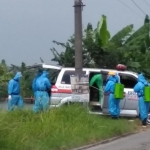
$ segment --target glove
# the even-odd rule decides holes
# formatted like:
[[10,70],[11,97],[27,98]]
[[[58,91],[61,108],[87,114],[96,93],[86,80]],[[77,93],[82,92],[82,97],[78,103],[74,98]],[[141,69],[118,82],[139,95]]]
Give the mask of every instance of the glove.
[[9,95],[8,98],[9,101],[11,99],[11,95]]

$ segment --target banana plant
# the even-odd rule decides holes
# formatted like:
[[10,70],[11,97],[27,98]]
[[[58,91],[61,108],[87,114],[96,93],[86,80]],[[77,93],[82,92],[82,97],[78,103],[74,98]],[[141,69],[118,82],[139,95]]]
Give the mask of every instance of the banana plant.
[[101,41],[98,41],[101,43],[101,47],[103,47],[107,45],[110,38],[110,34],[108,30],[107,29],[107,17],[104,15],[102,15],[100,20],[97,25],[97,27],[95,31],[96,37],[97,38]]

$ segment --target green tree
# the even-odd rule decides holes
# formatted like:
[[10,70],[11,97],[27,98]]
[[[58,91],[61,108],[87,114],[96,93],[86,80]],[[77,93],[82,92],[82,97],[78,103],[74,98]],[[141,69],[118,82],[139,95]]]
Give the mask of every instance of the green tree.
[[10,72],[8,67],[5,61],[6,60],[2,60],[0,64],[0,97],[6,97],[8,95],[7,92],[7,88],[8,82],[12,77],[13,76],[12,72]]
[[[89,23],[84,31],[83,38],[83,46],[82,44],[83,52],[83,61],[84,67],[93,67],[104,68],[102,67],[110,68],[114,68],[114,67],[117,63],[119,60],[121,54],[119,50],[112,51],[113,48],[110,45],[112,45],[112,42],[108,41],[110,40],[110,34],[107,28],[106,16],[102,15],[101,19],[98,23],[97,28],[93,30],[92,24]],[[52,53],[53,53],[54,57],[52,60],[52,61],[56,61],[58,64],[59,65],[67,67],[73,67],[75,66],[74,61],[74,36],[72,36],[68,41],[66,44],[54,41],[56,42],[53,43],[57,43],[55,44],[60,45],[65,48],[65,51],[60,53],[59,54],[55,48],[53,48],[51,49]],[[110,59],[112,60],[114,61],[110,61]]]

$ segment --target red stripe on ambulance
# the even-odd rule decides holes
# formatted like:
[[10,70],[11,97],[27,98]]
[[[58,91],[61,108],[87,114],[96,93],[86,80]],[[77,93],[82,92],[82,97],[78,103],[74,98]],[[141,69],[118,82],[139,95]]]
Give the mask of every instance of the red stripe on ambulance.
[[61,89],[57,88],[54,84],[51,89],[51,92],[54,93],[64,93],[71,94],[72,92],[72,90],[70,89]]

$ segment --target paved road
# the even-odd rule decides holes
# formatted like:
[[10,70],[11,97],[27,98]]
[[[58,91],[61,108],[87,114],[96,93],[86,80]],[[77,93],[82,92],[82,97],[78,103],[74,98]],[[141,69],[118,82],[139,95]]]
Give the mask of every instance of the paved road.
[[[5,101],[6,102],[2,101],[0,103],[0,110],[7,110],[7,102]],[[33,104],[25,102],[24,105],[24,109],[32,109],[33,105]]]
[[142,132],[138,134],[132,135],[128,137],[123,138],[119,140],[114,141],[107,144],[103,144],[98,146],[87,149],[85,150],[150,150],[150,130],[148,130],[143,132]]

